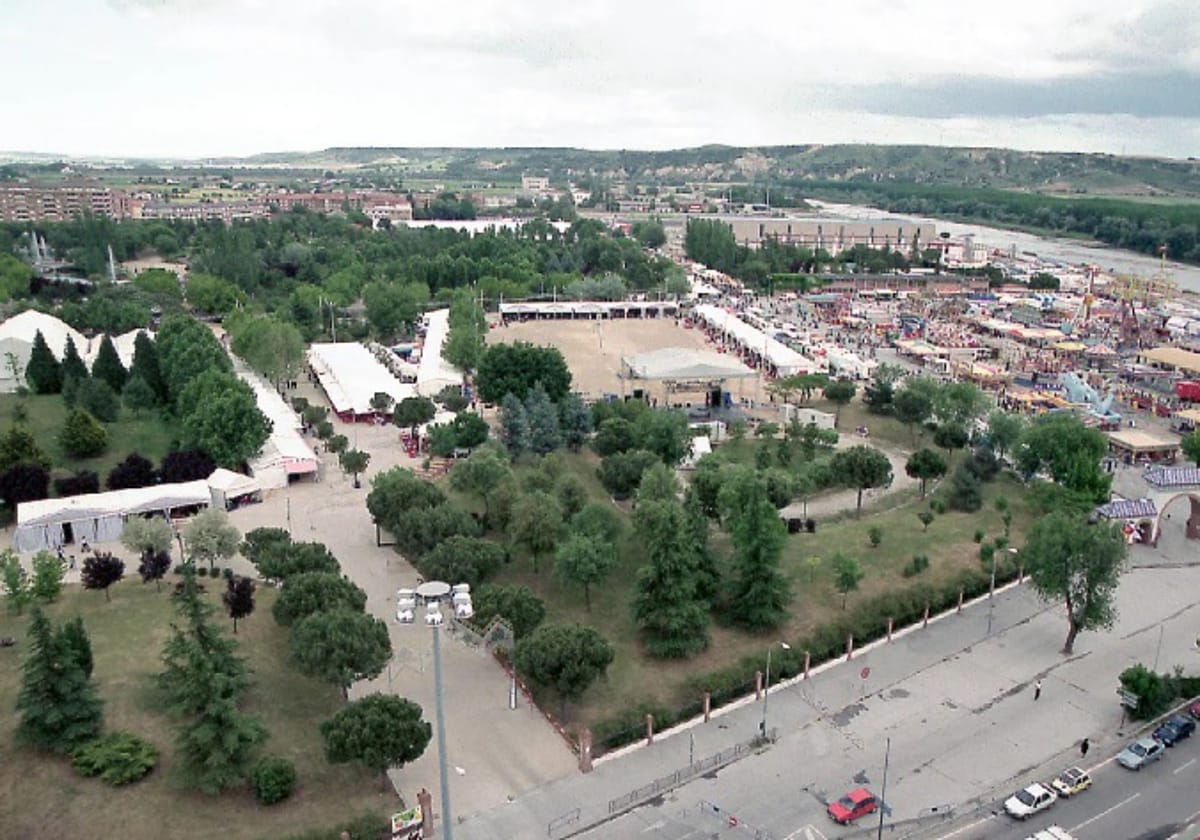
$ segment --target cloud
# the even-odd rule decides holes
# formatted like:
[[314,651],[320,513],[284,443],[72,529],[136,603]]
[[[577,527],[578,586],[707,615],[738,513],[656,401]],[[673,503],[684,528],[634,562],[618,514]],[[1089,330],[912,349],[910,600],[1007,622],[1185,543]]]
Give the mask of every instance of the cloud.
[[[744,144],[856,141],[951,143],[968,136],[987,146],[1067,141],[1150,154],[1192,154],[1200,121],[1200,17],[1195,0],[1009,0],[1001,7],[957,0],[843,0],[838,5],[766,0],[746,9],[722,0],[692,0],[687,4],[633,0],[447,0],[107,0],[4,0],[7,18],[21,23],[0,30],[0,76],[24,79],[37,67],[36,82],[0,87],[5,147],[110,153],[213,155],[340,145],[561,145],[659,148],[720,142]],[[53,41],[56,60],[45,61],[45,44]]]

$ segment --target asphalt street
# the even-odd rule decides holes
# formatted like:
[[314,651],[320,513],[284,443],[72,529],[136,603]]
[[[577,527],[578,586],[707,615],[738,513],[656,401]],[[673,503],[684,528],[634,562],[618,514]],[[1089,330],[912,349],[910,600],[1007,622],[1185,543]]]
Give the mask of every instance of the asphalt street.
[[[694,781],[582,835],[589,838],[672,840],[746,836],[777,840],[816,840],[868,836],[863,827],[847,829],[834,825],[824,813],[827,801],[861,785],[881,794],[886,745],[891,740],[885,836],[930,838],[959,829],[962,840],[995,836],[1025,838],[1041,821],[1013,827],[1005,817],[975,824],[1020,786],[1050,777],[1078,760],[1079,739],[1091,739],[1093,763],[1115,754],[1135,733],[1134,725],[1124,724],[1115,692],[1117,674],[1130,663],[1162,657],[1160,666],[1194,666],[1195,587],[1200,569],[1161,569],[1130,572],[1120,591],[1121,617],[1111,633],[1088,634],[1070,658],[1058,654],[1066,621],[1056,605],[1040,605],[1024,586],[997,599],[994,632],[988,633],[987,604],[980,604],[927,632],[917,632],[805,682],[795,682],[772,695],[770,726],[780,728],[780,741],[763,751]],[[1046,825],[1061,816],[1067,829],[1084,823],[1081,838],[1137,838],[1147,830],[1182,826],[1200,806],[1197,766],[1179,757],[1200,753],[1200,739],[1176,747],[1166,758],[1138,774],[1107,765],[1098,770],[1095,788],[1075,802],[1062,802]],[[623,789],[655,776],[630,760],[668,755],[682,739],[675,736],[621,760]],[[750,731],[760,710],[748,707],[713,723]],[[597,776],[580,782],[576,803],[587,803],[586,786],[615,786],[607,762]],[[1171,780],[1162,794],[1147,781],[1166,777]],[[867,682],[858,677],[863,665],[872,668]],[[1034,681],[1044,686],[1035,700]]]
[[1003,813],[1001,799],[992,804],[993,813],[982,819],[939,835],[944,840],[1021,840],[1050,825],[1059,825],[1079,840],[1166,840],[1200,817],[1200,743],[1194,737],[1168,750],[1162,759],[1140,771],[1127,770],[1110,759],[1092,770],[1093,788],[1068,799],[1061,799],[1048,810],[1025,821],[1014,820]]

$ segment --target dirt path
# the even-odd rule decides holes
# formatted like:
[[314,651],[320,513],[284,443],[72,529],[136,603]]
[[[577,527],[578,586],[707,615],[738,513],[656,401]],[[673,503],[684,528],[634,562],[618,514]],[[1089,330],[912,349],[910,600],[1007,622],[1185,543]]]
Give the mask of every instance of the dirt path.
[[[904,468],[909,454],[878,444],[871,444],[887,456],[892,466],[893,474],[893,483],[885,488],[867,490],[863,494],[863,510],[877,506],[881,500],[900,491],[917,486],[918,482],[907,475]],[[809,500],[807,504],[807,516],[817,520],[856,509],[857,490],[838,490],[822,494]],[[806,507],[800,502],[794,502],[780,510],[780,515],[786,519],[804,517]],[[857,436],[843,434],[836,448],[841,449],[870,442]]]

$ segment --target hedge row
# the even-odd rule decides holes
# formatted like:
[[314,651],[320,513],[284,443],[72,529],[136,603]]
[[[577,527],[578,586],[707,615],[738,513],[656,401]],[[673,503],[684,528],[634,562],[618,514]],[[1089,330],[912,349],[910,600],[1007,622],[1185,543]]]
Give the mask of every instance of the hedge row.
[[[853,635],[856,647],[886,636],[888,618],[894,619],[894,631],[922,620],[927,605],[931,615],[956,607],[961,591],[965,600],[987,593],[990,586],[990,565],[987,570],[966,568],[952,581],[940,587],[922,584],[882,594],[861,602],[830,623],[817,628],[808,636],[793,644],[790,650],[777,650],[772,659],[772,681],[789,679],[802,673],[805,652],[809,652],[811,667],[844,655],[847,636]],[[645,736],[645,714],[653,714],[655,731],[661,731],[703,713],[703,694],[709,692],[714,710],[754,691],[756,672],[762,669],[762,656],[748,656],[729,666],[689,679],[681,693],[694,699],[681,707],[673,708],[657,704],[640,704],[597,722],[593,728],[593,743],[599,752],[608,751],[639,740]],[[996,584],[1015,580],[1018,572],[1015,563],[997,563]]]

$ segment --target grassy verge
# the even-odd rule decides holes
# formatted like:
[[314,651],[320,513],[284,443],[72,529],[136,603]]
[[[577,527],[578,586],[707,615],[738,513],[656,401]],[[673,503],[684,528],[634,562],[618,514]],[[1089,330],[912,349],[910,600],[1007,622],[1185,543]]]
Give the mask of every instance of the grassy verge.
[[[258,805],[249,790],[233,791],[214,797],[182,789],[172,772],[174,720],[164,712],[151,677],[161,668],[160,656],[174,616],[167,590],[127,580],[113,587],[111,604],[100,594],[72,586],[47,611],[55,622],[81,614],[91,637],[99,692],[105,703],[105,728],[129,730],[153,742],[160,750],[160,763],[147,778],[124,789],[77,776],[67,760],[12,746],[15,715],[0,715],[0,823],[5,837],[40,838],[79,837],[121,837],[125,840],[196,839],[259,840],[335,825],[342,819],[367,812],[387,814],[397,802],[394,795],[381,794],[378,776],[351,765],[327,765],[317,726],[343,704],[336,688],[304,677],[288,665],[287,634],[270,616],[275,590],[259,590],[256,614],[239,623],[239,651],[254,673],[254,684],[242,708],[260,717],[271,734],[263,753],[290,758],[296,765],[300,782],[293,798],[269,808]],[[0,636],[15,636],[20,644],[0,651],[0,709],[13,710],[19,689],[21,656],[29,616],[0,615]],[[209,598],[218,602],[217,586],[209,583]]]
[[68,409],[60,395],[31,395],[22,397],[12,394],[0,395],[0,429],[7,429],[13,422],[19,406],[23,406],[27,414],[25,424],[34,435],[39,445],[52,460],[54,468],[66,471],[85,469],[97,472],[103,481],[108,471],[128,455],[137,452],[157,464],[168,451],[175,436],[173,429],[155,412],[147,412],[138,417],[124,410],[118,420],[106,425],[109,436],[107,451],[98,457],[87,459],[74,459],[67,455],[59,445],[58,436],[65,423]]

